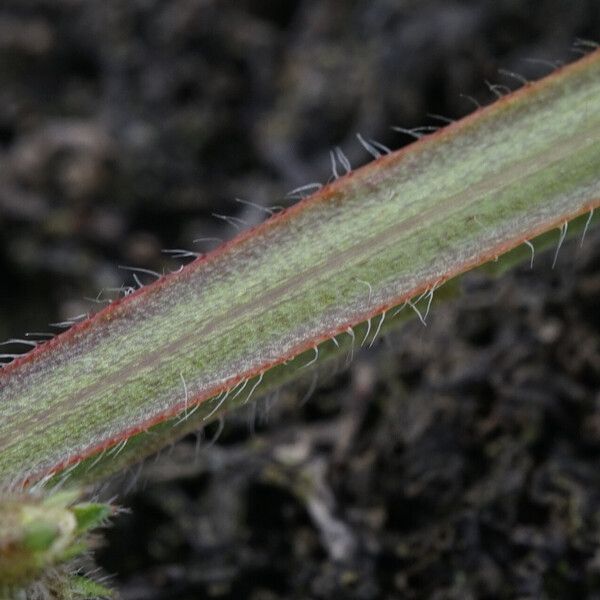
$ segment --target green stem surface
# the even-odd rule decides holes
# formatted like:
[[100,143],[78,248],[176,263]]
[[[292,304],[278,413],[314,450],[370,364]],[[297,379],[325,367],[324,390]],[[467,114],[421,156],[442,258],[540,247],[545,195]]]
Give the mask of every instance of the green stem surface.
[[88,464],[110,449],[120,453],[128,439],[135,444],[154,435],[156,443],[140,442],[138,450],[163,444],[174,420],[195,410],[193,424],[209,420],[233,402],[246,402],[250,393],[260,393],[272,368],[301,354],[310,361],[333,336],[351,343],[357,336],[352,327],[373,318],[373,332],[384,312],[446,281],[600,205],[600,56],[597,52],[400,151],[384,157],[333,182],[314,195],[184,268],[118,302],[0,370],[0,482],[32,481],[88,458]]

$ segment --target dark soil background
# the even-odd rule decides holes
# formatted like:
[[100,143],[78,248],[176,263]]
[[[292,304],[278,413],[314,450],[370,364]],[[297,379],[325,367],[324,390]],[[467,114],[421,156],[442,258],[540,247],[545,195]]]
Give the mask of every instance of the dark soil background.
[[[563,247],[555,270],[550,255],[538,256],[533,271],[524,267],[496,282],[477,274],[465,279],[465,298],[435,310],[427,329],[414,322],[334,375],[321,374],[312,397],[305,399],[309,381],[262,400],[245,413],[230,416],[216,444],[189,438],[148,464],[135,486],[132,473],[124,482],[134,490],[120,500],[133,511],[118,518],[98,559],[125,599],[350,598],[355,599],[600,598],[600,236],[592,231],[582,249],[573,241]],[[191,243],[202,236],[232,237],[236,229],[211,213],[235,216],[252,225],[264,217],[259,210],[234,202],[236,196],[264,205],[286,205],[287,190],[330,177],[329,149],[340,144],[355,167],[369,159],[354,137],[357,131],[395,148],[410,140],[389,128],[441,123],[428,112],[458,118],[473,109],[469,95],[483,104],[494,98],[485,81],[516,87],[518,82],[497,72],[500,67],[533,79],[552,71],[551,62],[574,60],[576,38],[600,39],[600,5],[597,1],[277,0],[2,0],[0,12],[0,338],[21,337],[27,331],[48,331],[48,324],[89,311],[100,290],[133,283],[123,264],[164,271],[179,265],[160,251],[167,248],[209,249],[212,242]]]

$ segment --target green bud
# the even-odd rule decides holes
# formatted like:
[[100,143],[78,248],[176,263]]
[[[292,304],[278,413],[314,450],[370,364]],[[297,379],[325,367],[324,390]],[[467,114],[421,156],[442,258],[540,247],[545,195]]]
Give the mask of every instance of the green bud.
[[[72,491],[62,491],[43,498],[27,494],[0,498],[0,590],[13,590],[10,597],[18,597],[18,590],[44,578],[44,571],[53,569],[54,576],[69,561],[85,552],[89,548],[87,535],[90,530],[104,523],[114,510],[108,505],[97,503],[75,503],[80,493]],[[85,578],[66,576],[62,584],[72,591],[68,597],[78,598],[93,597],[107,594],[90,593],[94,590],[104,590],[103,586],[98,586]]]

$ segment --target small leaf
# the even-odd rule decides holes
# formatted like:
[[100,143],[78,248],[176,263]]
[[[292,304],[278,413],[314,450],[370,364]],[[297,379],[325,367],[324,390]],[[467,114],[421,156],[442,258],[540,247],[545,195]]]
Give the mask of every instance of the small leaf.
[[114,512],[110,505],[98,503],[80,503],[71,508],[77,523],[77,533],[82,533],[96,527],[100,526]]
[[[109,505],[94,503],[81,503],[71,506],[81,493],[70,490],[51,494],[44,498],[29,494],[9,496],[0,499],[0,591],[27,588],[35,583],[52,590],[70,589],[67,584],[73,565],[72,561],[88,551],[90,546],[88,532],[104,522],[113,511]],[[72,597],[61,593],[60,598]]]
[[78,599],[113,598],[114,596],[113,592],[108,588],[101,584],[93,581],[84,576],[74,575],[69,578],[68,583],[68,589],[73,599]]

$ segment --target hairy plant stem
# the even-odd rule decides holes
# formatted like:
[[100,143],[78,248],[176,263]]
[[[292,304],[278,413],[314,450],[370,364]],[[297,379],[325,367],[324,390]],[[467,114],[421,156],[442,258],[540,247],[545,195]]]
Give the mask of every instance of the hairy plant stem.
[[0,482],[32,482],[88,460],[76,471],[83,477],[98,477],[121,465],[120,454],[130,462],[183,433],[187,426],[206,423],[234,404],[245,403],[286,370],[325,356],[343,341],[353,347],[362,341],[354,328],[362,322],[373,326],[373,335],[386,317],[391,322],[396,308],[419,296],[427,302],[446,280],[490,260],[552,228],[565,228],[568,222],[600,205],[600,50],[415,143],[336,180],[317,193],[184,268],[130,295],[0,370]]

